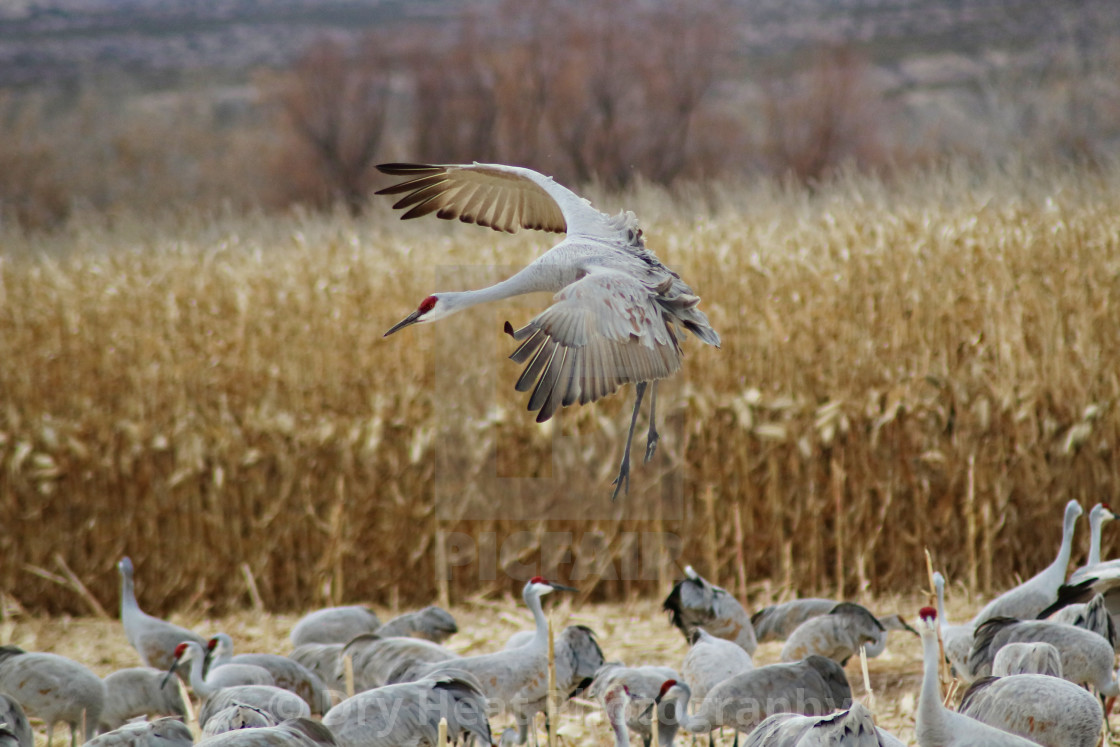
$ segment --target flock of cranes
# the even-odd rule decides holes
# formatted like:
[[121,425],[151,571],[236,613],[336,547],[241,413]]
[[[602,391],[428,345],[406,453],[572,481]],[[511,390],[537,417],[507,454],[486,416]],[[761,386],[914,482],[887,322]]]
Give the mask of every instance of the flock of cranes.
[[[98,747],[193,744],[197,735],[185,724],[194,712],[187,688],[197,700],[198,744],[238,746],[437,747],[441,740],[508,747],[535,742],[537,714],[549,712],[549,695],[601,708],[616,745],[627,745],[632,737],[670,747],[685,735],[709,735],[730,728],[749,745],[784,747],[816,745],[898,745],[904,742],[877,725],[870,704],[855,699],[844,664],[884,653],[891,631],[921,638],[923,671],[913,731],[920,746],[1041,744],[1050,747],[1094,747],[1100,740],[1112,699],[1120,693],[1115,664],[1117,641],[1109,600],[1114,564],[1099,557],[1100,527],[1113,516],[1105,505],[1092,509],[1092,555],[1070,583],[1063,583],[1079,509],[1072,501],[1064,511],[1062,543],[1055,564],[988,603],[970,622],[952,625],[944,618],[944,577],[933,575],[934,606],[922,607],[912,625],[898,615],[879,615],[849,600],[797,599],[749,613],[736,597],[688,568],[662,603],[670,622],[690,643],[683,662],[608,662],[596,634],[585,625],[569,625],[553,637],[550,672],[550,627],[541,605],[545,595],[574,589],[539,577],[526,583],[522,596],[534,625],[488,653],[462,656],[442,644],[459,629],[449,612],[432,606],[383,623],[365,607],[335,607],[310,613],[291,630],[292,653],[234,653],[234,639],[220,631],[207,638],[144,613],[134,599],[132,562],[120,561],[122,631],[144,666],[118,670],[101,679],[81,663],[55,654],[0,646],[0,747],[33,747],[28,715],[44,722],[49,745],[57,722],[69,725],[72,745],[80,739]],[[956,710],[948,708],[942,671],[947,663],[965,689]],[[760,641],[784,640],[778,662],[756,662]],[[509,725],[499,734],[490,729],[496,719]],[[1088,589],[1099,589],[1087,603],[1079,601]]]

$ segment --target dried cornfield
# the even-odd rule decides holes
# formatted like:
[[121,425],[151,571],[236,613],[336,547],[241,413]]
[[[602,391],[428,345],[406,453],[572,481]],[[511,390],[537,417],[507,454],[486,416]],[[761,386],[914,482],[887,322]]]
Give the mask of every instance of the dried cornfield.
[[805,592],[912,591],[923,583],[925,547],[948,574],[981,594],[1043,567],[1057,551],[1062,505],[1072,497],[1086,505],[1113,497],[1120,472],[1112,453],[1120,439],[1120,171],[951,166],[893,180],[847,175],[809,191],[776,183],[635,190],[595,199],[603,209],[632,208],[642,219],[650,247],[694,286],[724,343],[721,351],[687,342],[684,369],[660,388],[661,445],[653,463],[635,467],[630,495],[611,505],[609,490],[629,413],[630,391],[537,426],[512,386],[517,374],[501,322],[523,323],[548,301],[543,297],[484,307],[383,340],[380,336],[431,291],[492,283],[549,245],[549,237],[524,233],[511,237],[437,221],[401,223],[383,206],[362,220],[336,215],[82,218],[50,237],[0,234],[0,587],[12,603],[43,612],[85,612],[90,596],[115,606],[118,557],[134,556],[141,603],[152,612],[182,606],[218,611],[256,601],[273,610],[306,609],[323,602],[362,599],[393,605],[511,590],[537,571],[577,581],[596,600],[656,593],[685,561],[756,600],[793,588]]

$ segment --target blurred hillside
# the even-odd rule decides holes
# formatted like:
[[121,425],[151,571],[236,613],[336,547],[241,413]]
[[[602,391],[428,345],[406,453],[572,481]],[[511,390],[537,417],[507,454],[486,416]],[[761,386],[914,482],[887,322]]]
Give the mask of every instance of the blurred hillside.
[[0,215],[30,227],[54,226],[76,210],[262,208],[343,203],[360,212],[373,179],[371,164],[387,159],[502,160],[532,165],[563,180],[625,186],[638,177],[658,182],[774,174],[812,183],[846,162],[866,170],[898,169],[951,154],[986,159],[1022,154],[1031,159],[1097,161],[1116,152],[1120,139],[1120,4],[1110,0],[1055,3],[1038,0],[795,0],[638,1],[486,0],[467,4],[437,0],[229,0],[201,3],[184,0],[11,0],[0,4]]

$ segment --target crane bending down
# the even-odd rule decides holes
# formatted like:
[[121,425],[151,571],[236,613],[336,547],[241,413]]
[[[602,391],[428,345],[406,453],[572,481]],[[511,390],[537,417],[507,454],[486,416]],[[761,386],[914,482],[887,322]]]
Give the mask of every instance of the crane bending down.
[[612,500],[629,484],[629,454],[638,413],[648,384],[653,382],[650,398],[650,419],[645,460],[652,458],[658,438],[655,426],[656,382],[674,374],[681,365],[680,339],[686,329],[707,344],[719,347],[721,340],[698,305],[700,298],[645,246],[635,216],[628,211],[612,217],[592,207],[590,202],[538,172],[521,167],[476,163],[468,165],[385,164],[377,167],[384,173],[407,179],[376,193],[403,196],[393,207],[407,210],[401,218],[408,219],[430,214],[510,232],[523,228],[566,233],[566,238],[510,278],[481,290],[436,293],[423,299],[416,311],[388,330],[387,336],[411,324],[434,321],[478,304],[544,291],[555,293],[553,304],[516,332],[507,322],[505,331],[521,343],[510,359],[527,365],[514,387],[523,393],[532,389],[527,409],[538,412],[536,422],[548,421],[559,407],[594,402],[628,383],[635,383],[635,404]]

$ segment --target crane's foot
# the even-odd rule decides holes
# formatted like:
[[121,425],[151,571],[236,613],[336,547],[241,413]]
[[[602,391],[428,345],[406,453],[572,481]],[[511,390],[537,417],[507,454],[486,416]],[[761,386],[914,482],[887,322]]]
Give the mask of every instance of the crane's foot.
[[660,438],[651,421],[650,429],[648,434],[646,450],[644,459],[644,463],[648,463],[654,455],[659,438]]
[[657,386],[658,382],[655,380],[650,388],[650,416],[646,450],[645,454],[644,463],[648,463],[653,457],[659,438],[655,425],[656,423],[656,408]]
[[624,457],[617,477],[612,483],[615,487],[612,497],[612,502],[616,500],[619,492],[623,490],[625,485],[625,493],[628,494],[629,490],[629,474],[630,470],[629,459],[629,452]]

